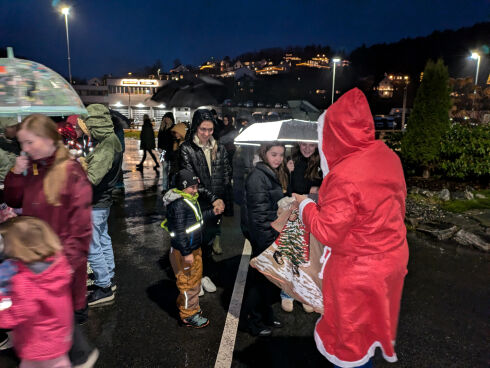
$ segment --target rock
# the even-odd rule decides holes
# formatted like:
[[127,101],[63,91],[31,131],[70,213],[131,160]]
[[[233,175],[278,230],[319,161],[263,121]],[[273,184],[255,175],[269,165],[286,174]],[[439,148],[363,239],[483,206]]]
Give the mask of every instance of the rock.
[[425,190],[421,190],[419,193],[428,198],[434,197],[435,196],[435,192],[433,192],[429,190],[423,189]]
[[412,226],[414,228],[416,228],[418,226],[419,222],[420,219],[418,218],[410,217],[406,217],[405,220],[405,222]]
[[477,199],[485,199],[486,197],[486,196],[480,193],[476,193],[475,196]]
[[465,191],[471,192],[475,192],[476,190],[476,189],[468,185],[468,186],[465,187]]
[[451,198],[451,194],[449,190],[447,189],[443,189],[439,192],[438,196],[441,200],[445,201],[449,201]]
[[468,246],[472,246],[487,253],[490,249],[490,244],[483,239],[477,235],[469,232],[465,230],[461,229],[455,233],[453,239],[457,242],[462,245]]
[[439,240],[447,240],[454,236],[453,235],[457,233],[460,228],[456,226],[453,226],[449,228],[442,229],[427,227],[423,226],[425,227],[420,227],[416,230],[421,232],[426,233],[438,239]]
[[470,200],[474,199],[474,195],[473,192],[466,190],[464,193],[465,199]]
[[413,186],[415,187],[411,187],[408,192],[411,194],[419,194],[420,190],[420,188]]
[[456,192],[451,192],[451,199],[456,200],[466,200],[465,193],[460,191],[454,191]]

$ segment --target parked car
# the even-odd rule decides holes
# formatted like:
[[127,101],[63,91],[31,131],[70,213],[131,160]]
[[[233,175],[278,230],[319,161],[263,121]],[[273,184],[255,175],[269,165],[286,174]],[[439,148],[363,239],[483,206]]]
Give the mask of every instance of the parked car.
[[249,100],[250,101],[246,101],[243,106],[246,107],[248,107],[249,108],[254,106],[253,102]]
[[223,102],[223,106],[226,106],[231,107],[232,105],[232,100],[230,99],[225,99]]
[[276,108],[282,108],[282,104],[281,103],[277,103],[273,106]]
[[237,105],[237,107],[242,107],[243,105],[243,103],[242,102],[238,102]]
[[257,105],[255,106],[260,107],[264,107],[264,103],[262,102],[257,102]]

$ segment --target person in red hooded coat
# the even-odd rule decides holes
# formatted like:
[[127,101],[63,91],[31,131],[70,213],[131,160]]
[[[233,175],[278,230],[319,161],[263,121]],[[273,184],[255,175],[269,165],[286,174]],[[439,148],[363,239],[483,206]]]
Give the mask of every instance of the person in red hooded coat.
[[358,88],[346,93],[319,118],[319,144],[322,170],[325,175],[320,190],[317,204],[303,196],[295,195],[300,211],[300,215],[306,227],[325,247],[322,272],[322,282],[324,313],[318,321],[314,332],[317,348],[333,365],[341,367],[368,367],[377,347],[381,348],[383,356],[388,362],[395,362],[397,358],[394,349],[401,296],[408,258],[408,248],[404,223],[406,190],[402,166],[397,155],[382,142],[374,139],[374,123],[366,98]]

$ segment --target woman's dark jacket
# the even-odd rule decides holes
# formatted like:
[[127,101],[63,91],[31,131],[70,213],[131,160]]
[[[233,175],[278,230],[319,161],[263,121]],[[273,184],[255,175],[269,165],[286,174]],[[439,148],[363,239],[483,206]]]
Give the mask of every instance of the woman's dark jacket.
[[248,222],[247,226],[251,239],[254,257],[261,253],[275,241],[279,233],[271,227],[270,223],[277,219],[278,201],[284,197],[283,189],[275,172],[267,165],[263,162],[258,162],[253,170],[249,175],[246,181],[245,190],[245,202]]
[[[185,230],[196,224],[197,220],[193,210],[180,194],[176,193],[171,190],[167,193],[163,199],[167,209],[166,218],[167,216],[167,225],[169,232],[174,234],[171,238],[171,246],[175,249],[179,250],[183,256],[185,256],[202,246],[203,236],[203,226],[187,234]],[[204,210],[201,214],[204,223],[215,216],[211,208]]]
[[158,134],[158,148],[166,151],[166,157],[168,157],[172,154],[173,150],[173,147],[174,139],[172,135],[171,130],[173,127],[173,125],[166,129],[159,129]]
[[292,193],[303,194],[309,194],[311,187],[317,187],[321,186],[322,180],[322,173],[323,172],[319,171],[319,178],[315,180],[311,180],[304,177],[308,166],[308,158],[306,158],[300,154],[298,158],[294,162],[294,170],[291,174],[291,178],[290,189]]
[[223,145],[222,145],[217,142],[218,148],[216,155],[216,159],[212,161],[212,175],[210,175],[205,155],[202,149],[191,140],[192,136],[191,138],[180,146],[179,161],[179,165],[180,169],[187,169],[194,173],[199,177],[201,185],[202,186],[212,192],[216,197],[225,200],[226,188],[230,182],[231,170],[226,150]]
[[155,148],[155,139],[154,134],[153,127],[150,120],[144,120],[144,121],[140,135],[140,149],[149,151]]

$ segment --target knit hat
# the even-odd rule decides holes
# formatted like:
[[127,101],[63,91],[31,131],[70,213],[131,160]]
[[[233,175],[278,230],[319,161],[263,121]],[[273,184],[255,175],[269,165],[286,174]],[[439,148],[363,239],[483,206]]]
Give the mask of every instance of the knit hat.
[[177,174],[176,179],[177,189],[182,190],[183,190],[193,185],[199,184],[199,179],[194,173],[189,170],[185,169],[181,169]]
[[174,117],[172,112],[168,112],[164,114],[163,118],[170,118],[172,121],[173,124],[175,121]]
[[182,139],[185,139],[187,130],[187,125],[183,123],[177,123],[173,128],[172,126],[171,132],[175,132],[176,133],[182,137]]

